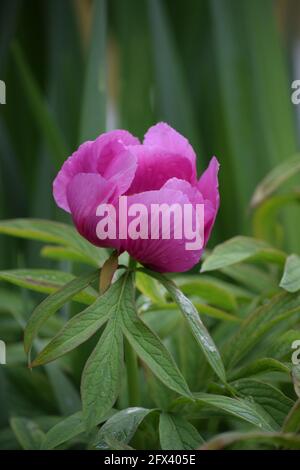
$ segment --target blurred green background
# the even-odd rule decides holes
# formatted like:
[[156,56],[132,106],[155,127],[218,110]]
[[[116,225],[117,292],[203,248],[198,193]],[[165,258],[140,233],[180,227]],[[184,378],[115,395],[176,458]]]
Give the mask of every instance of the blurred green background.
[[[247,206],[256,185],[271,168],[297,152],[296,107],[291,104],[291,82],[296,79],[299,8],[298,0],[151,0],[2,0],[0,6],[0,79],[5,81],[7,89],[6,104],[0,106],[0,218],[33,217],[65,220],[65,215],[55,207],[52,196],[52,181],[63,160],[84,140],[92,139],[105,130],[119,127],[124,128],[141,138],[149,126],[160,120],[165,120],[189,138],[198,155],[198,167],[201,172],[212,155],[217,155],[222,165],[220,174],[221,208],[210,246],[237,233],[249,233],[251,216]],[[26,261],[32,266],[41,263],[30,244],[0,237],[0,262],[2,269],[22,264]],[[299,213],[294,211],[286,219],[284,242],[290,249],[299,251]]]
[[[0,0],[0,79],[6,82],[6,105],[0,105],[0,219],[32,217],[69,222],[69,217],[56,207],[52,195],[52,182],[63,161],[85,140],[92,139],[105,130],[124,127],[141,139],[148,127],[161,120],[166,121],[187,137],[197,152],[199,172],[203,171],[212,155],[216,155],[221,163],[220,180],[221,208],[209,247],[238,234],[253,234],[253,214],[249,205],[256,186],[269,171],[298,153],[300,108],[291,103],[292,81],[300,78],[300,0]],[[79,386],[82,367],[95,342],[93,338],[60,363],[49,364],[44,370],[28,371],[23,346],[23,328],[35,305],[45,295],[30,294],[24,289],[12,289],[0,284],[0,338],[8,343],[9,366],[0,367],[0,448],[16,448],[15,438],[8,426],[8,416],[32,416],[43,429],[48,429],[59,420],[58,415],[69,415],[80,409]],[[58,263],[40,257],[39,243],[0,236],[0,269],[51,268],[77,272],[78,268],[65,261]],[[281,211],[281,201],[275,200],[274,205],[281,224],[259,224],[273,245],[279,245],[288,252],[300,252],[300,223],[298,203],[300,199],[298,190],[297,197],[286,197],[297,203]],[[47,327],[46,336],[52,336],[79,306],[69,305]],[[265,286],[257,270],[253,276],[258,294],[264,291]],[[187,357],[187,371],[192,361],[197,369],[199,357],[192,348]],[[297,177],[288,183],[295,189]],[[226,337],[221,327],[219,337]]]

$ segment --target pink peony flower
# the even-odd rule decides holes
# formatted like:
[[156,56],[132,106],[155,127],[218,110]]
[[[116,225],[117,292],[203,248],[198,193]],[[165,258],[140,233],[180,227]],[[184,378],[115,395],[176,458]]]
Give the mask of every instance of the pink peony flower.
[[161,272],[181,272],[191,269],[200,259],[203,248],[187,251],[184,237],[180,239],[164,239],[160,230],[158,239],[121,239],[118,233],[115,239],[100,240],[97,234],[97,225],[100,219],[96,214],[98,205],[106,203],[118,208],[120,196],[127,195],[128,206],[139,203],[150,208],[151,204],[178,204],[182,207],[186,204],[192,204],[193,211],[197,204],[204,204],[204,247],[208,240],[219,208],[218,175],[219,163],[215,157],[212,158],[207,168],[198,181],[196,171],[196,156],[194,150],[186,139],[165,123],[159,123],[149,129],[144,138],[143,144],[126,130],[116,130],[102,134],[94,141],[87,141],[74,152],[63,165],[53,184],[53,193],[57,205],[71,214],[76,228],[82,236],[97,246],[114,248],[121,252],[127,251],[130,255],[141,263]]

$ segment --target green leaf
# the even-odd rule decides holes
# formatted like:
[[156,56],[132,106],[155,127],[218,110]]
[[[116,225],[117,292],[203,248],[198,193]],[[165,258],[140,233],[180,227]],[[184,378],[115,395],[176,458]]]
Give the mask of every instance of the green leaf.
[[111,418],[107,420],[98,433],[93,446],[99,449],[104,450],[109,448],[106,441],[111,438],[122,444],[127,444],[131,441],[139,426],[146,416],[153,412],[154,410],[137,407],[125,409],[116,413]]
[[197,449],[203,440],[196,428],[182,417],[181,416],[167,413],[162,413],[160,416],[159,428],[159,432],[161,447],[164,450],[192,450]]
[[267,444],[286,449],[300,449],[300,436],[290,433],[285,434],[281,433],[261,433],[253,432],[245,433],[233,432],[229,432],[218,435],[203,445],[199,450],[220,450],[238,443],[250,441],[252,444],[255,443]]
[[64,260],[86,264],[93,266],[95,266],[95,262],[91,260],[74,249],[62,246],[55,246],[47,245],[41,248],[40,253],[41,257],[49,259],[61,261]]
[[[80,411],[62,420],[52,427],[47,433],[43,441],[41,446],[41,450],[51,450],[72,439],[80,434],[85,432],[85,424],[82,417],[82,412]],[[110,417],[113,413],[112,411],[97,423],[98,424]]]
[[298,433],[300,429],[300,398],[294,405],[286,417],[283,424],[282,431],[284,433],[289,433],[291,432]]
[[[18,286],[42,293],[52,294],[56,292],[66,284],[76,279],[72,274],[54,270],[26,269],[16,270],[0,271],[0,279]],[[93,288],[89,287],[75,296],[74,299],[78,302],[89,305],[94,301],[97,296],[97,292]]]
[[254,208],[261,204],[261,203],[267,199],[285,183],[289,179],[293,176],[300,172],[300,155],[295,155],[275,167],[259,184],[255,190],[250,203],[251,207]]
[[98,296],[94,303],[68,321],[63,328],[41,352],[40,352],[31,365],[33,367],[47,363],[54,360],[70,351],[87,340],[100,329],[101,326],[107,321],[110,316],[117,314],[120,308],[120,295],[123,295],[124,283],[126,278],[123,276],[111,286],[107,292],[101,296]]
[[271,358],[260,358],[251,363],[244,366],[234,371],[228,375],[230,381],[252,376],[267,374],[271,372],[278,372],[290,374],[290,370],[287,366],[275,359]]
[[94,0],[92,16],[93,22],[91,32],[90,44],[88,61],[86,71],[81,116],[80,142],[94,139],[102,132],[106,130],[106,83],[107,79],[106,74],[106,25],[107,21],[106,6],[106,0]]
[[284,269],[284,273],[280,282],[280,287],[289,292],[297,292],[300,288],[300,257],[295,254],[288,256]]
[[[121,384],[123,364],[123,338],[118,316],[118,310],[109,321],[97,345],[93,351],[86,364],[83,371],[81,383],[81,391],[83,411],[83,418],[87,429],[90,429],[111,410],[118,396],[120,390]],[[119,302],[122,302],[122,297],[123,293],[121,289]]]
[[252,379],[243,379],[236,381],[232,384],[240,395],[246,398],[252,399],[262,407],[270,416],[274,421],[279,429],[280,429],[286,416],[293,405],[293,401],[282,393],[279,389],[269,384]]
[[42,325],[46,322],[49,317],[53,315],[67,302],[97,279],[99,272],[98,270],[91,273],[86,274],[74,279],[49,296],[40,304],[36,308],[31,316],[29,321],[25,330],[24,341],[25,352],[29,353],[33,343],[34,339]]
[[[236,264],[221,269],[221,272],[238,283],[241,284],[251,291],[255,293],[261,293],[272,290],[277,287],[277,283],[271,275],[264,270],[256,266],[244,263]],[[249,293],[245,292],[246,298],[250,299],[249,298]]]
[[292,294],[282,293],[275,296],[265,304],[259,307],[249,316],[243,321],[238,330],[228,343],[225,352],[225,358],[231,368],[233,366],[239,361],[252,349],[253,349],[260,340],[276,325],[280,322],[285,320],[297,314],[300,310],[300,294]]
[[71,439],[79,434],[84,432],[85,430],[84,424],[82,420],[82,412],[78,412],[62,420],[49,430],[44,439],[41,446],[41,450],[48,450],[53,449],[58,446]]
[[35,422],[25,418],[15,417],[10,419],[10,425],[17,439],[21,446],[25,450],[39,450],[42,442],[45,436],[43,432]]
[[186,280],[186,282],[181,282],[179,286],[183,293],[189,296],[197,296],[203,299],[213,306],[223,309],[231,311],[237,309],[237,304],[234,296],[229,292],[222,287],[213,282],[198,278],[196,279]]
[[136,272],[136,286],[139,291],[148,298],[155,304],[165,304],[166,302],[165,296],[165,292],[163,288],[160,283],[156,280],[146,275],[141,272]]
[[138,316],[135,309],[134,300],[134,285],[130,276],[126,283],[126,289],[124,295],[124,304],[121,317],[123,332],[131,345],[138,355],[147,365],[152,371],[166,386],[180,394],[186,396],[190,396],[189,390],[184,378],[180,372],[174,360],[159,338]]
[[267,431],[274,431],[274,423],[262,407],[250,401],[243,399],[230,398],[225,396],[202,393],[196,393],[194,396],[197,404],[204,405],[208,405],[248,422],[261,429]]
[[0,222],[0,233],[22,238],[63,245],[72,248],[98,267],[102,265],[108,256],[107,250],[98,248],[93,245],[80,236],[75,229],[71,225],[39,219],[12,219],[10,220],[5,220]]
[[252,260],[259,261],[270,262],[278,264],[281,266],[285,261],[286,255],[282,252],[273,248],[264,241],[242,236],[237,236],[217,246],[205,260],[202,265],[201,272],[205,272],[219,269],[244,261]]
[[175,303],[176,303],[183,314],[195,338],[203,352],[208,362],[219,378],[224,382],[226,381],[225,371],[220,354],[206,328],[200,318],[197,310],[191,302],[177,287],[173,282],[162,275],[143,268],[145,273],[159,280],[171,295]]

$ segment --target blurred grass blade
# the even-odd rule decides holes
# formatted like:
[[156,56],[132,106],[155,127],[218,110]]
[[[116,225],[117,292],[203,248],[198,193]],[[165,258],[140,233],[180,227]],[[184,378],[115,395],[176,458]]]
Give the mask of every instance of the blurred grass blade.
[[164,4],[158,0],[148,0],[149,18],[156,77],[158,86],[157,106],[161,119],[165,120],[177,130],[187,137],[198,152],[201,152],[199,134],[195,121],[195,116],[191,99],[181,63],[172,33],[171,27],[168,21],[168,17],[164,9]]
[[259,184],[256,188],[252,197],[250,204],[251,208],[255,208],[268,198],[284,184],[288,180],[293,176],[300,172],[300,155],[295,155],[274,168]]
[[107,21],[106,4],[106,0],[93,0],[92,25],[92,29],[91,33],[89,55],[86,70],[81,116],[80,143],[87,140],[93,140],[102,132],[106,130],[106,73],[106,25]]
[[39,127],[42,134],[49,148],[56,169],[59,169],[69,153],[63,138],[47,105],[44,100],[26,61],[21,48],[18,43],[14,43],[13,48],[13,54],[19,75],[20,82],[23,86],[26,94],[36,123]]
[[[299,210],[300,195],[300,191],[296,189],[292,192],[276,195],[269,198],[262,202],[255,210],[253,216],[253,233],[255,237],[265,240],[272,244],[274,246],[287,246],[288,241],[286,227],[282,218],[282,211],[284,216],[287,210],[293,205],[297,205],[297,210]],[[279,219],[279,215],[281,215],[281,220]]]

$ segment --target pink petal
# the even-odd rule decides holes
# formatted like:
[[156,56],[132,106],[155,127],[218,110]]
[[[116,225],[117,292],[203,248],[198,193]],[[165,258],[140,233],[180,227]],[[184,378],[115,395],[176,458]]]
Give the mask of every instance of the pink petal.
[[219,189],[218,178],[218,173],[220,165],[216,157],[213,157],[210,161],[208,168],[204,172],[201,176],[199,180],[197,185],[198,189],[204,197],[207,208],[206,210],[209,215],[209,217],[205,224],[205,245],[209,238],[216,218],[220,203]]
[[81,145],[64,163],[53,184],[53,195],[58,206],[69,212],[70,210],[67,199],[67,188],[73,177],[79,173],[98,173],[114,181],[118,180],[118,188],[120,194],[127,190],[133,178],[136,168],[136,162],[135,157],[126,150],[126,146],[139,144],[138,140],[126,131],[120,130],[115,130],[101,135],[94,141],[88,141]]
[[169,178],[176,177],[193,183],[195,177],[194,168],[189,159],[179,153],[173,153],[156,146],[136,145],[138,146],[129,146],[128,149],[137,159],[137,169],[133,180],[127,194],[134,194],[145,191],[160,189]]
[[[144,204],[148,209],[148,222],[143,218],[142,226],[148,225],[148,239],[141,239],[133,240],[129,237],[125,240],[121,240],[121,249],[126,251],[141,263],[157,271],[164,272],[182,272],[191,269],[199,260],[202,252],[202,248],[195,250],[186,250],[186,242],[191,241],[184,237],[184,230],[182,239],[174,239],[174,227],[171,222],[171,235],[169,239],[162,239],[162,228],[160,223],[159,238],[158,240],[151,238],[150,228],[151,226],[151,204],[167,204],[170,206],[173,204],[178,204],[183,208],[184,204],[190,204],[188,196],[181,191],[168,189],[164,188],[158,191],[150,191],[130,196],[127,199],[128,208],[134,204]],[[128,227],[131,219],[129,217],[128,222]],[[156,221],[157,225],[160,222]]]
[[156,146],[162,148],[168,152],[183,156],[188,159],[191,163],[193,169],[193,173],[196,178],[196,155],[193,149],[188,140],[166,123],[162,122],[155,125],[148,130],[145,136],[143,141],[144,145],[149,146]]
[[68,205],[72,214],[73,221],[79,233],[85,238],[95,245],[103,247],[113,247],[119,250],[119,244],[118,240],[101,240],[97,237],[96,230],[99,218],[96,214],[97,208],[100,204],[111,203],[114,197],[116,188],[109,182],[99,174],[91,173],[78,173],[69,184],[67,190],[67,197]]
[[197,186],[204,198],[210,200],[216,210],[219,208],[219,204],[220,200],[219,194],[218,173],[220,165],[216,157],[213,157],[210,161],[208,167],[201,176],[198,182]]
[[193,205],[200,204],[204,204],[204,246],[205,246],[209,238],[214,222],[216,215],[216,211],[212,204],[209,200],[203,198],[203,195],[199,191],[198,187],[191,186],[188,182],[175,178],[171,178],[163,187],[165,189],[170,189],[179,190],[188,196],[189,200]]

